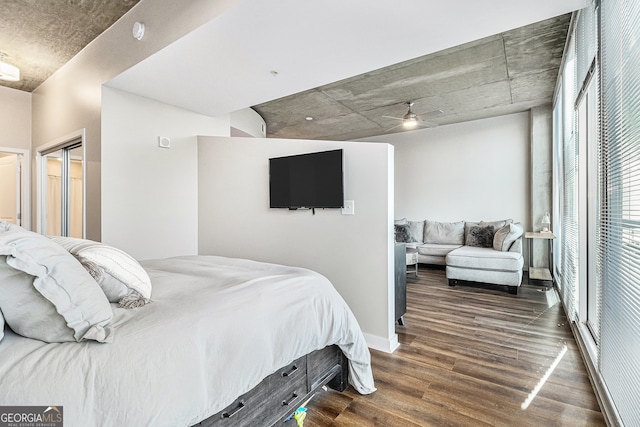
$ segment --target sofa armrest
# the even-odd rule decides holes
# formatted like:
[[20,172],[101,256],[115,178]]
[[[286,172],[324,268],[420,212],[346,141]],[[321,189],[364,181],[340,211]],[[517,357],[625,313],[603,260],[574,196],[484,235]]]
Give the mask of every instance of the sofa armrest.
[[520,237],[518,239],[514,241],[514,242],[509,249],[509,252],[518,252],[521,254],[523,253],[522,246],[523,242],[522,244],[523,239],[524,238]]

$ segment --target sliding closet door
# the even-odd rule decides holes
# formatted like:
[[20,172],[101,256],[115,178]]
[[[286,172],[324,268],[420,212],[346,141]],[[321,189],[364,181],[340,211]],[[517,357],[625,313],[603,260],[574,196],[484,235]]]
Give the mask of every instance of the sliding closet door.
[[41,192],[42,216],[41,221],[43,234],[82,238],[84,234],[84,203],[83,180],[83,148],[80,140],[64,146],[41,152],[42,159],[41,170],[44,171],[41,183]]
[[21,170],[22,154],[6,153],[0,152],[0,219],[14,224],[21,225],[21,196],[22,192],[21,185]]

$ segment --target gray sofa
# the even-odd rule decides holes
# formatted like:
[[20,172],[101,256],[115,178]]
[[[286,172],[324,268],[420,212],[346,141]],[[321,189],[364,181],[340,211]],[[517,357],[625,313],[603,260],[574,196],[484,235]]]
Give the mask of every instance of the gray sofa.
[[447,278],[452,287],[460,281],[467,281],[507,286],[510,293],[516,294],[521,283],[524,261],[522,251],[522,236],[524,232],[522,225],[511,220],[469,222],[471,221],[441,222],[427,220],[421,221],[410,221],[405,218],[395,221],[396,241],[404,241],[408,247],[417,248],[419,263],[445,265]]

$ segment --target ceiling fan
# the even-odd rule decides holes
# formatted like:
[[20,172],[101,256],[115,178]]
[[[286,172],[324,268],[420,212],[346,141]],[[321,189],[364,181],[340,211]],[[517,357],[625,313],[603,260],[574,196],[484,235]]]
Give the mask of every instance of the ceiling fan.
[[[437,124],[435,123],[423,120],[416,114],[412,111],[412,107],[415,103],[411,101],[405,102],[405,104],[408,108],[407,112],[404,116],[400,117],[382,116],[382,117],[391,119],[400,120],[399,124],[387,130],[386,133],[396,128],[401,126],[407,130],[412,129],[419,127],[423,127],[428,128],[437,126]],[[442,110],[435,110],[424,115],[428,116],[436,116],[442,114]]]

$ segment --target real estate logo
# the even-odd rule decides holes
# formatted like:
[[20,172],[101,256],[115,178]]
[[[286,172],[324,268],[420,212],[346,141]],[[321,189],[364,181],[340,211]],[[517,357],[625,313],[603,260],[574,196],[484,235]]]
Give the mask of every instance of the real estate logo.
[[0,406],[0,427],[63,427],[63,406]]

